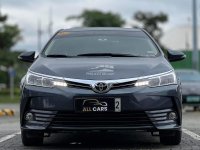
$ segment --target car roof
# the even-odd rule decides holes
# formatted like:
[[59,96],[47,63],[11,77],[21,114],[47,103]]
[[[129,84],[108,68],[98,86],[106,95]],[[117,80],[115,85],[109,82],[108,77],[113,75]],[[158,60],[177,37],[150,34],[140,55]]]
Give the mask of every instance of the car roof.
[[134,32],[138,32],[140,31],[141,33],[142,29],[136,28],[128,28],[114,27],[74,27],[76,28],[63,29],[60,31],[127,31],[131,32],[129,31]]

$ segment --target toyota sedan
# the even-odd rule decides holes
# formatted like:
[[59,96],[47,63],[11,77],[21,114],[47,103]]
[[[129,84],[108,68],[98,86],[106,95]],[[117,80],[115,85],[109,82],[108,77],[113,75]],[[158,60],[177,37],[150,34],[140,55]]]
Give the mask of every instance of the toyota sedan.
[[121,130],[140,131],[145,131],[150,132],[154,135],[159,133],[161,144],[178,145],[181,141],[182,112],[181,114],[182,101],[180,83],[169,61],[177,61],[185,58],[184,53],[168,50],[166,56],[156,42],[145,30],[141,29],[107,28],[73,28],[59,30],[50,40],[39,54],[35,57],[35,52],[28,52],[22,53],[19,57],[20,60],[32,63],[26,74],[21,81],[21,99],[20,112],[21,134],[23,144],[27,146],[32,145],[41,145],[45,136],[49,136],[53,133],[63,132],[96,131],[117,131]]

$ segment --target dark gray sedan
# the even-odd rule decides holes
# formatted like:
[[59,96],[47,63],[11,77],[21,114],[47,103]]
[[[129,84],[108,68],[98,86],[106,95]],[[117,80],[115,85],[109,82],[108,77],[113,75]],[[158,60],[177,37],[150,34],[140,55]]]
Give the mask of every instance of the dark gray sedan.
[[180,79],[182,84],[183,103],[185,105],[192,105],[194,108],[195,111],[200,105],[200,74],[199,72],[195,70],[184,69],[182,70],[176,70],[177,75]]
[[174,70],[168,61],[177,61],[186,58],[183,53],[175,51],[167,51],[167,57],[158,45],[148,33],[141,29],[105,28],[72,28],[58,31],[47,44],[36,59],[35,52],[27,52],[20,55],[18,59],[28,62],[33,62],[26,75],[22,80],[21,85],[22,92],[20,110],[21,135],[23,144],[27,146],[42,144],[44,135],[50,136],[51,133],[63,132],[94,131],[115,131],[122,130],[145,131],[153,133],[159,131],[160,143],[171,145],[178,145],[181,141],[182,126],[181,97],[180,83],[177,79]]

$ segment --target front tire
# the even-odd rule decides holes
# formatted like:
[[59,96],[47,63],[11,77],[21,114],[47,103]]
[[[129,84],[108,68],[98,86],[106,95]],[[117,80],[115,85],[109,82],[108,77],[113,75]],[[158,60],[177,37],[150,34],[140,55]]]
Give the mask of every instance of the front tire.
[[45,135],[41,132],[37,132],[23,131],[22,129],[21,134],[21,136],[22,142],[24,146],[39,146],[43,145],[43,137],[44,139],[43,135]]
[[160,142],[165,145],[179,145],[181,141],[182,133],[182,131],[176,130],[169,131],[171,130],[167,131],[160,131]]

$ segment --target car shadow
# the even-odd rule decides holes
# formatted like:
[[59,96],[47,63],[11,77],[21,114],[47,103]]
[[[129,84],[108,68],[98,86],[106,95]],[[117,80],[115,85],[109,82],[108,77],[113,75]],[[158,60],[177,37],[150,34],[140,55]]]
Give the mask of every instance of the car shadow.
[[132,148],[139,149],[150,149],[154,148],[159,149],[166,148],[170,148],[170,146],[165,146],[161,144],[160,145],[159,137],[151,136],[151,134],[150,133],[142,132],[128,132],[124,133],[120,132],[95,132],[89,133],[83,132],[85,133],[65,134],[52,134],[50,138],[45,138],[43,148],[41,149],[94,149],[98,149],[96,148],[103,149],[128,149]]

